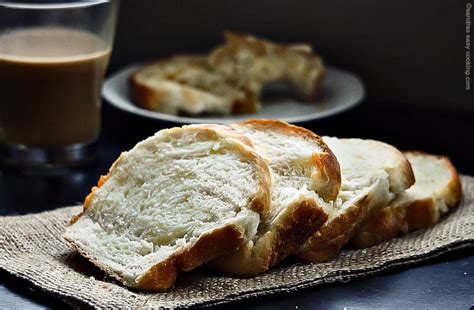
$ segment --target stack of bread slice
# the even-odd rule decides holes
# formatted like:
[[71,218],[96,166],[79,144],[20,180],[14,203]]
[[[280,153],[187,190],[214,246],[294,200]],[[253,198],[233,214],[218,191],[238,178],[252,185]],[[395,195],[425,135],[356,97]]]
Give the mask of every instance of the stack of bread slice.
[[205,55],[180,55],[161,60],[141,67],[130,77],[130,90],[136,104],[149,110],[175,115],[181,113],[192,115],[209,114],[225,115],[234,114],[253,113],[259,111],[262,88],[269,83],[277,81],[287,83],[302,100],[310,101],[314,100],[325,72],[325,68],[321,59],[308,44],[288,45],[276,43],[249,35],[240,35],[233,33],[225,33],[226,43]]
[[366,219],[354,236],[352,242],[356,247],[363,248],[371,246],[394,237],[399,234],[427,227],[439,221],[440,217],[456,206],[462,198],[462,189],[459,176],[455,168],[447,157],[432,155],[421,152],[405,152],[404,154],[410,162],[413,169],[416,181],[413,186],[397,195],[386,207],[379,210]]
[[300,248],[298,255],[303,261],[317,262],[324,261],[334,256],[342,246],[348,242],[356,232],[361,223],[372,213],[384,206],[399,193],[410,187],[414,182],[414,177],[410,164],[400,151],[392,146],[378,141],[357,139],[340,139],[325,136],[324,140],[336,156],[341,167],[342,185],[337,198],[333,204],[335,210],[334,214],[318,232],[310,237]]
[[402,153],[390,145],[374,140],[322,138],[306,129],[275,120],[251,120],[242,123],[229,125],[194,125],[162,130],[121,155],[85,200],[83,212],[73,219],[64,236],[71,245],[92,262],[127,286],[150,291],[164,291],[172,286],[179,273],[206,264],[223,273],[236,276],[252,276],[266,271],[291,254],[306,262],[320,262],[332,258],[351,239],[356,246],[366,247],[391,238],[401,233],[425,227],[438,221],[440,216],[459,203],[462,194],[458,174],[447,158],[419,153]]
[[263,272],[297,250],[304,241],[321,227],[333,213],[333,208],[329,201],[333,201],[337,196],[340,185],[340,174],[339,165],[335,156],[319,136],[305,129],[277,121],[265,120],[243,122],[230,127],[235,131],[249,137],[256,151],[264,157],[270,168],[272,180],[270,216],[262,221],[256,235],[251,239],[245,240],[238,249],[234,252],[216,259],[211,263],[215,268],[228,274],[250,276]]

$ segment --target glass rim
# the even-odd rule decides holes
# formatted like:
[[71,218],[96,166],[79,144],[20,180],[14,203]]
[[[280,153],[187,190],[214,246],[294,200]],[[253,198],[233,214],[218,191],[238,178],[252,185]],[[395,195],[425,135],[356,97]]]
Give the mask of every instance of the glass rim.
[[70,1],[72,2],[59,1],[56,3],[34,3],[26,1],[22,2],[18,1],[19,2],[8,1],[4,2],[0,2],[0,7],[15,9],[23,9],[40,10],[45,9],[47,10],[60,9],[81,8],[88,7],[100,4],[112,2],[114,0],[89,0],[87,1]]

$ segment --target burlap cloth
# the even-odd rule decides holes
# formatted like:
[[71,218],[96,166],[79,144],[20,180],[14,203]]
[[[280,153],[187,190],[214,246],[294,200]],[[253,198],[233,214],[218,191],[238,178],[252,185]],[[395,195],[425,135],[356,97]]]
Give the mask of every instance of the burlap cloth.
[[70,207],[32,215],[20,216],[0,217],[0,267],[14,275],[30,281],[45,291],[53,294],[74,305],[88,305],[96,307],[184,307],[196,305],[212,305],[250,297],[292,291],[302,288],[338,281],[347,281],[352,278],[375,273],[395,266],[406,265],[429,259],[447,251],[474,244],[474,177],[462,176],[462,182],[465,195],[460,207],[445,217],[437,224],[428,229],[417,231],[364,250],[345,249],[337,257],[326,263],[316,264],[300,264],[287,262],[264,274],[248,279],[238,279],[221,276],[204,269],[200,269],[180,276],[174,288],[166,293],[142,293],[130,290],[112,280],[73,251],[61,240],[61,235],[71,216],[79,211],[80,207]]

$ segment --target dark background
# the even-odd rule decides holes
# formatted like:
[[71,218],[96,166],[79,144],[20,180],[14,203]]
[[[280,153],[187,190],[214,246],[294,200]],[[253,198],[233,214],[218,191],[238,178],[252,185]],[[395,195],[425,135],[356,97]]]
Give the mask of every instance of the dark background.
[[[339,115],[302,125],[321,135],[378,139],[392,144],[403,150],[420,150],[449,156],[462,173],[474,174],[473,156],[474,106],[472,91],[466,91],[464,79],[465,61],[465,1],[426,1],[391,0],[382,2],[371,0],[349,1],[338,0],[332,1],[299,1],[271,0],[249,1],[223,0],[189,1],[122,0],[114,50],[110,68],[111,72],[131,63],[148,61],[175,53],[198,52],[205,53],[223,41],[222,32],[228,30],[250,33],[283,42],[310,42],[327,64],[349,70],[359,75],[367,87],[367,97],[359,107]],[[137,122],[136,126],[130,125],[128,130],[139,130],[132,143],[169,124],[158,124],[152,121],[146,130],[145,119],[135,120],[129,115],[125,121]]]
[[[116,39],[109,73],[113,73],[128,64],[150,60],[175,53],[192,52],[206,52],[222,41],[222,30],[246,32],[285,42],[310,42],[323,57],[327,64],[354,72],[362,78],[367,88],[367,96],[361,105],[343,113],[324,119],[300,124],[322,135],[379,139],[392,144],[403,150],[416,149],[449,156],[461,173],[474,175],[474,141],[474,103],[472,91],[464,91],[465,1],[392,0],[386,1],[364,0],[355,1],[211,0],[200,1],[144,0],[122,0]],[[472,249],[455,252],[416,266],[399,268],[345,284],[336,283],[294,293],[250,300],[232,305],[233,309],[248,308],[259,309],[282,308],[339,308],[343,307],[430,308],[467,308],[472,306],[472,257]],[[0,166],[0,215],[33,213],[81,203],[91,188],[120,153],[160,129],[177,125],[131,115],[104,104],[102,129],[97,160],[85,166],[45,175],[26,171],[19,172]],[[64,308],[64,304],[30,283],[0,271],[0,305],[9,308],[45,307]]]
[[206,52],[222,41],[222,30],[229,30],[246,32],[285,42],[310,42],[329,64],[356,72],[364,79],[368,89],[368,101],[383,107],[389,105],[405,109],[415,106],[424,108],[463,111],[474,114],[474,103],[471,93],[464,90],[465,1],[428,1],[390,0],[386,1],[364,0],[354,1],[336,0],[332,1],[310,0],[291,1],[287,0],[223,0],[189,1],[122,0],[114,54],[112,58],[112,68],[117,68],[125,64],[152,59],[178,52]]
[[[148,61],[175,53],[196,52],[205,53],[223,41],[222,34],[225,29],[255,34],[281,42],[310,42],[328,64],[354,72],[362,78],[367,89],[367,97],[360,105],[348,111],[327,118],[300,124],[320,135],[377,139],[394,145],[402,150],[419,150],[449,156],[461,173],[474,175],[474,141],[474,103],[472,92],[464,89],[464,52],[466,1],[421,1],[393,0],[378,2],[373,0],[345,1],[233,0],[180,1],[164,0],[122,0],[118,21],[114,48],[109,69],[109,75],[131,63]],[[111,164],[121,152],[130,149],[139,141],[161,129],[178,125],[144,118],[124,112],[104,102],[103,109],[103,123],[97,160],[88,165],[48,175],[19,173],[0,166],[0,211],[4,214],[22,214],[56,208],[81,202],[96,182],[100,174],[105,174]]]

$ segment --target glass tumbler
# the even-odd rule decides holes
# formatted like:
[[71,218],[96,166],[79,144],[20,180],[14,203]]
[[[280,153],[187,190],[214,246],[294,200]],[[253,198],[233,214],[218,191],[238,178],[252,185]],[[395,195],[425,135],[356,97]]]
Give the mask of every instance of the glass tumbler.
[[101,104],[100,95],[103,79],[111,52],[118,6],[118,0],[62,1],[0,1],[0,161],[6,165],[29,168],[48,168],[73,166],[95,158],[98,137],[101,125]]

